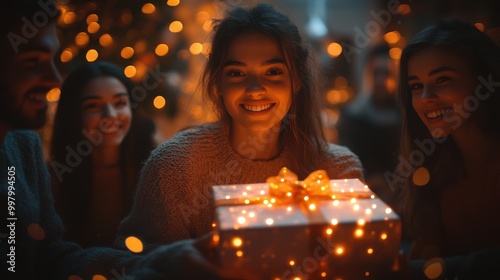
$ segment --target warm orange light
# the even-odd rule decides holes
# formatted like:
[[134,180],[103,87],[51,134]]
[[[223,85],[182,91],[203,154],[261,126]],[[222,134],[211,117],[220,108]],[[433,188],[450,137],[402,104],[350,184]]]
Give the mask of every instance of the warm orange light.
[[142,12],[145,14],[151,14],[155,11],[156,7],[151,3],[147,3],[142,6]]
[[235,237],[234,239],[233,237],[232,243],[234,247],[240,247],[242,244],[243,243],[241,238],[237,237]]
[[93,34],[97,33],[100,29],[100,25],[96,22],[91,22],[88,26],[87,31],[92,34]]
[[397,31],[392,31],[387,33],[383,36],[385,41],[389,44],[394,44],[398,42],[400,40],[401,36],[399,32]]
[[89,24],[93,22],[97,22],[98,20],[98,15],[96,14],[92,14],[88,15],[86,19],[86,23]]
[[396,47],[397,48],[391,48],[389,51],[389,55],[390,55],[392,59],[397,60],[399,60],[401,56],[402,51],[401,49]]
[[137,72],[137,70],[134,65],[130,65],[128,66],[124,69],[124,73],[126,77],[131,78],[135,76]]
[[75,37],[75,43],[79,46],[84,46],[89,43],[89,38],[88,34],[84,32],[79,32]]
[[423,166],[418,168],[414,171],[412,178],[413,182],[416,186],[426,186],[430,179],[430,174],[428,170],[424,167]]
[[485,30],[485,27],[483,23],[477,22],[479,23],[476,23],[474,24],[476,28],[482,32]]
[[342,247],[338,247],[335,249],[335,253],[338,255],[342,255],[344,252],[344,248]]
[[61,54],[60,58],[61,62],[65,62],[64,63],[71,61],[73,58],[73,54],[71,50],[72,49],[66,48]]
[[104,34],[99,38],[99,42],[101,46],[105,47],[110,46],[113,42],[113,38],[108,34]]
[[130,236],[125,239],[125,244],[128,249],[132,252],[137,253],[139,253],[143,251],[143,244],[141,240],[134,236]]
[[121,57],[125,59],[127,59],[131,58],[134,54],[134,49],[132,47],[126,46],[128,47],[124,47],[121,51]]
[[162,96],[156,96],[153,101],[153,104],[155,108],[160,109],[164,108],[165,104],[166,106],[166,101],[164,97]]
[[95,62],[93,61],[97,60],[99,54],[98,53],[95,49],[91,49],[89,50],[88,50],[86,54],[86,58],[88,62]]
[[411,7],[407,4],[403,4],[399,5],[396,9],[396,10],[399,14],[404,15],[409,14],[411,11]]
[[327,50],[328,54],[333,58],[335,58],[339,56],[342,52],[342,47],[339,43],[333,42],[328,45]]
[[164,44],[158,44],[156,48],[155,47],[155,51],[156,55],[160,56],[164,56],[168,53],[169,49],[168,45]]
[[51,102],[55,102],[59,100],[60,96],[60,92],[61,92],[59,88],[53,88],[47,93],[46,97],[47,101]]
[[169,26],[169,30],[173,33],[177,33],[181,31],[182,31],[183,27],[183,24],[179,21],[173,21]]
[[201,53],[203,49],[203,45],[200,43],[194,43],[190,46],[189,50],[192,54],[196,55]]
[[65,12],[62,18],[63,23],[67,24],[71,24],[75,22],[77,18],[77,17],[76,13],[72,12],[67,12],[66,14]]
[[168,0],[167,3],[168,6],[176,6],[180,4],[180,0]]

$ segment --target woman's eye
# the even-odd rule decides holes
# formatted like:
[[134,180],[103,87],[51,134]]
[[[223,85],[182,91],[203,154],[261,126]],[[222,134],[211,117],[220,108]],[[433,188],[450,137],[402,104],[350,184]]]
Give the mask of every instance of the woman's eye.
[[88,111],[91,110],[95,110],[99,108],[99,105],[96,103],[84,103],[82,106],[83,109]]
[[411,93],[412,92],[417,91],[421,89],[422,89],[423,86],[421,85],[423,84],[417,83],[413,84],[408,85],[408,87]]
[[446,76],[441,76],[443,77],[438,77],[436,80],[436,82],[437,84],[444,83],[450,80],[451,80],[451,78]]
[[227,76],[234,77],[239,77],[243,76],[243,73],[240,71],[235,70],[231,70],[227,72]]
[[266,74],[269,75],[279,75],[283,73],[283,70],[278,68],[275,68],[268,70]]
[[115,100],[114,106],[117,107],[121,107],[119,108],[126,106],[128,104],[128,100],[126,99],[120,99],[116,101]]

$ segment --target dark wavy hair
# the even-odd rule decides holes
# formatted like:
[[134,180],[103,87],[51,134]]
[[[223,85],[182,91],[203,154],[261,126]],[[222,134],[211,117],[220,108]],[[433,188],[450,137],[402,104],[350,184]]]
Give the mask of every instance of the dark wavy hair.
[[[100,77],[113,77],[119,80],[125,87],[132,102],[131,92],[135,84],[123,74],[122,69],[116,65],[108,62],[83,63],[68,75],[63,82],[57,111],[55,117],[50,152],[51,168],[54,193],[56,197],[56,205],[67,229],[68,237],[73,238],[72,233],[76,233],[84,224],[90,213],[91,202],[93,193],[92,188],[92,160],[90,155],[81,156],[82,160],[77,166],[71,168],[71,172],[63,172],[57,173],[55,164],[63,164],[68,166],[66,159],[69,153],[67,147],[71,148],[76,151],[80,142],[89,140],[83,133],[83,125],[81,119],[81,107],[83,90],[90,81]],[[120,146],[120,167],[123,180],[122,196],[116,199],[124,199],[129,208],[132,204],[134,188],[137,182],[140,170],[144,161],[155,146],[152,135],[138,135],[133,132],[141,125],[137,123],[137,116],[132,109],[132,120],[130,129]]]
[[232,120],[225,108],[220,91],[220,85],[223,68],[227,57],[230,42],[243,34],[256,33],[262,33],[275,38],[281,52],[286,59],[286,66],[291,74],[292,86],[292,102],[288,113],[283,120],[280,138],[290,150],[295,151],[294,158],[290,159],[296,165],[291,167],[303,176],[314,170],[319,159],[326,149],[326,143],[322,128],[322,122],[320,114],[320,104],[318,94],[318,74],[315,62],[310,55],[308,46],[303,42],[296,25],[291,22],[288,17],[284,15],[268,4],[261,3],[249,8],[237,7],[229,11],[224,19],[214,21],[214,25],[211,50],[202,75],[202,83],[205,95],[214,105],[217,117],[229,130]]
[[[430,221],[435,221],[434,225],[440,225],[439,214],[439,196],[443,188],[452,184],[464,176],[464,169],[462,156],[455,141],[450,137],[437,140],[433,138],[430,132],[412,107],[412,98],[408,83],[408,62],[411,57],[422,50],[432,48],[441,49],[456,55],[456,59],[464,61],[470,68],[475,78],[482,77],[487,80],[500,81],[500,51],[491,38],[479,30],[471,23],[463,19],[447,18],[430,27],[426,28],[414,36],[402,52],[400,63],[399,94],[398,98],[402,108],[402,122],[401,155],[404,160],[411,163],[412,152],[421,150],[414,140],[428,139],[435,143],[435,151],[425,157],[422,164],[430,173],[430,180],[426,187],[416,187],[412,180],[411,176],[404,176],[398,172],[405,169],[405,163],[401,162],[397,169],[395,174],[405,178],[399,182],[398,190],[403,191],[401,211],[408,223],[408,232],[412,232],[416,236],[424,236],[432,230],[439,232],[442,230],[429,228]],[[472,113],[478,116],[477,124],[485,134],[497,139],[500,137],[500,115],[497,111],[500,106],[500,93],[497,87],[486,100],[481,100],[477,111]]]

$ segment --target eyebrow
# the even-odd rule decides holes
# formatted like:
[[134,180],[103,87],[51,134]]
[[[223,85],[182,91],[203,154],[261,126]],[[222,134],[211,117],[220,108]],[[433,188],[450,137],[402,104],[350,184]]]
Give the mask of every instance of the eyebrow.
[[[448,71],[456,71],[455,69],[447,66],[443,66],[430,71],[428,74],[428,76],[431,76],[441,72]],[[415,76],[410,76],[406,79],[409,80],[417,80],[419,79]]]
[[[82,98],[81,101],[83,102],[87,100],[91,100],[100,99],[100,97],[96,95],[91,95],[93,96],[87,96]],[[113,96],[114,97],[128,96],[128,94],[126,93],[118,93]]]
[[[267,60],[260,64],[263,66],[273,64],[280,63],[284,64],[285,62],[285,60],[281,58],[277,57],[279,58],[274,58]],[[242,62],[235,60],[228,60],[224,65],[224,67],[229,66],[234,66],[232,65],[241,66],[245,66],[246,64]]]

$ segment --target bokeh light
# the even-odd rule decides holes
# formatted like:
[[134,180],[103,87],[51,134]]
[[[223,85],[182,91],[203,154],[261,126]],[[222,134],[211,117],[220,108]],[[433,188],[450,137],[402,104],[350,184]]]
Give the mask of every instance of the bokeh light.
[[327,50],[328,54],[333,58],[335,58],[339,56],[342,52],[342,47],[339,43],[335,42],[333,42],[328,45]]
[[89,49],[91,50],[88,50],[86,54],[86,58],[88,62],[95,62],[93,61],[97,60],[99,54],[98,54],[97,50],[93,49]]
[[132,252],[137,253],[139,253],[143,251],[143,244],[141,240],[134,236],[130,236],[125,239],[125,244],[128,249]]
[[145,14],[150,14],[154,13],[154,12],[156,8],[152,3],[146,3],[142,6],[142,10],[141,11]]
[[169,26],[169,30],[173,33],[177,33],[181,31],[182,31],[183,27],[183,24],[179,21],[173,21]]
[[164,56],[168,53],[169,49],[168,45],[164,44],[158,44],[156,48],[155,47],[155,51],[156,55],[160,56]]
[[427,185],[430,179],[430,174],[428,170],[424,167],[419,167],[414,171],[412,179],[414,184],[417,186],[423,186]]
[[166,106],[166,101],[164,97],[162,96],[156,96],[153,101],[153,104],[155,108],[160,109],[164,108],[165,104]]

